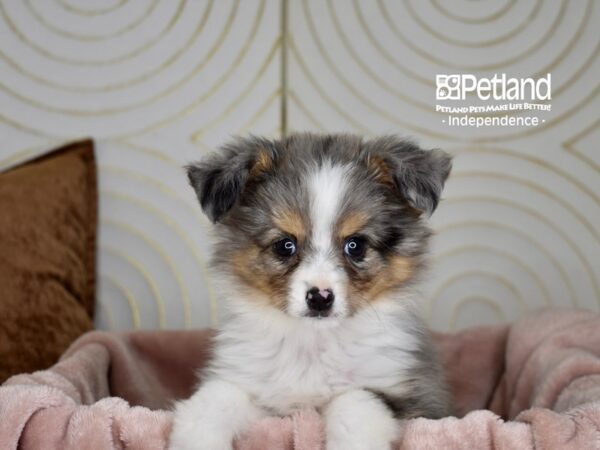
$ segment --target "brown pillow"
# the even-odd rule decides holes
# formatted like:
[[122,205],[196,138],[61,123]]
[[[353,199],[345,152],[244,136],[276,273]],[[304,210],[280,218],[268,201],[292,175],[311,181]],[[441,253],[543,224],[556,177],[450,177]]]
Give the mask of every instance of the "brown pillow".
[[93,141],[87,140],[65,146],[41,157],[0,174],[0,384],[13,374],[44,369],[53,364],[75,338],[93,328],[95,285],[95,259],[97,212],[96,174]]

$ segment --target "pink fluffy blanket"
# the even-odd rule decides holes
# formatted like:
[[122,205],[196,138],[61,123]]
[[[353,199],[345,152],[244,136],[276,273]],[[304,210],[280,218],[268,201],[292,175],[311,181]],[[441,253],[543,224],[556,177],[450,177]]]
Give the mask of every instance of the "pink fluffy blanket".
[[[554,310],[538,312],[512,325],[469,329],[456,334],[435,335],[455,398],[458,416],[437,420],[415,419],[399,424],[396,449],[577,449],[600,448],[600,315],[581,311]],[[169,408],[173,400],[190,395],[194,384],[194,368],[203,365],[210,356],[211,333],[207,331],[157,331],[116,334],[92,332],[79,339],[53,368],[32,374],[15,376],[0,387],[0,449],[162,449],[167,446],[172,417]],[[300,411],[291,417],[263,419],[235,442],[238,450],[280,449],[315,450],[323,448],[323,425],[316,411]]]

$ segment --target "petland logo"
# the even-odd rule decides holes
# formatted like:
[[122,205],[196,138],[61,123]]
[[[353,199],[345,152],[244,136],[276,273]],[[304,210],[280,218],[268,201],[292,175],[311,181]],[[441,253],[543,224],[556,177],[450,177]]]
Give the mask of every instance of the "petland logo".
[[536,80],[532,78],[510,78],[505,74],[495,74],[490,78],[480,77],[470,74],[436,74],[436,103],[435,111],[446,115],[442,122],[450,126],[469,127],[535,127],[547,120],[538,116],[538,112],[550,112],[552,108],[550,101],[552,97],[551,92],[551,73]]
[[519,101],[544,101],[551,100],[551,74],[537,80],[530,78],[507,78],[506,74],[496,74],[491,78],[479,78],[471,74],[437,74],[436,79],[436,100],[465,100],[468,93],[476,93],[480,100]]

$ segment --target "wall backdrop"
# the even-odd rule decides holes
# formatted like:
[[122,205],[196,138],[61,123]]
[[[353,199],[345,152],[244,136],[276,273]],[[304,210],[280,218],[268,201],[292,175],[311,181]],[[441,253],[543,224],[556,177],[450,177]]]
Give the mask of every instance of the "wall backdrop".
[[[170,328],[215,325],[222,310],[208,273],[210,231],[181,168],[235,134],[252,132],[275,137],[296,130],[353,131],[369,135],[392,132],[414,137],[425,147],[441,147],[455,155],[455,168],[432,224],[437,233],[433,243],[433,267],[423,290],[426,315],[434,328],[444,330],[516,319],[526,311],[546,305],[577,306],[600,311],[600,58],[600,2],[589,0],[506,0],[473,2],[468,0],[306,0],[0,0],[0,169],[10,167],[63,142],[90,135],[97,141],[100,191],[99,271],[97,325],[103,329]],[[450,128],[435,111],[435,75],[442,73],[470,73],[487,77],[500,72],[519,77],[552,75],[552,111],[541,126],[526,128]]]

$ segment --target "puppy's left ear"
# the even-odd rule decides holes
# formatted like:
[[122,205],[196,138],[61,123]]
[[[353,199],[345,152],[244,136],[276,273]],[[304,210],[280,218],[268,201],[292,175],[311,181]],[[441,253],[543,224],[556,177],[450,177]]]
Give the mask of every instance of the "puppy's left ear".
[[255,137],[239,138],[221,147],[217,152],[207,156],[203,161],[186,166],[189,181],[196,193],[202,208],[209,218],[215,223],[221,220],[234,206],[239,200],[250,180],[258,181],[270,169],[275,157],[276,149],[273,143],[266,139]]
[[377,179],[387,185],[414,209],[430,216],[438,205],[445,182],[448,177],[452,167],[452,157],[440,149],[423,150],[411,141],[404,140],[396,136],[385,136],[365,143],[364,150],[368,165],[371,171]]

